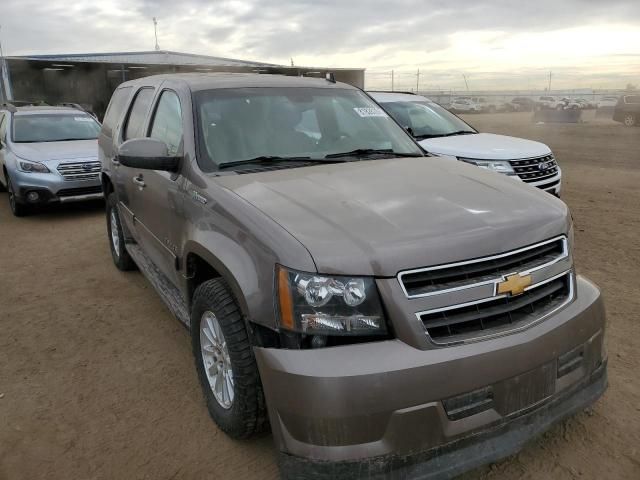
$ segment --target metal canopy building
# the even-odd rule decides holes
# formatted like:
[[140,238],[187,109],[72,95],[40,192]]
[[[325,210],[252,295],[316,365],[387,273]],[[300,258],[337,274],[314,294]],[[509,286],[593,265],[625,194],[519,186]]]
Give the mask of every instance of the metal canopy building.
[[78,103],[102,117],[112,93],[119,84],[128,80],[161,73],[208,72],[248,72],[293,75],[323,75],[329,72],[334,73],[336,79],[362,88],[364,84],[364,69],[334,69],[307,67],[294,67],[258,62],[167,51],[145,51],[140,52],[91,53],[85,54],[37,55],[6,57],[0,81],[0,100],[44,101],[51,104],[65,102]]

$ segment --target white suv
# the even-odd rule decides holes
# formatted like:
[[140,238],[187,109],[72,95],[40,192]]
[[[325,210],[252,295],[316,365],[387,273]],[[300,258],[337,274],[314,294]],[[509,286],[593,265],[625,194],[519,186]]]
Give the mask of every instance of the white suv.
[[368,92],[401,126],[407,129],[424,149],[432,154],[455,157],[459,160],[474,164],[483,168],[504,174],[559,196],[561,189],[561,170],[548,146],[539,142],[507,136],[479,132],[457,116],[425,97],[413,94],[386,92]]

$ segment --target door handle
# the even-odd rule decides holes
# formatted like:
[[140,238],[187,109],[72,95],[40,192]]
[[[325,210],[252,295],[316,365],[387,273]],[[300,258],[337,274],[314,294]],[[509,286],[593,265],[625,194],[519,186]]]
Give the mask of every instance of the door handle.
[[142,175],[139,175],[135,177],[134,176],[132,180],[134,184],[141,188],[144,188],[146,185],[143,179]]
[[116,166],[120,165],[120,163],[117,158],[118,157],[115,157],[111,158],[111,163]]

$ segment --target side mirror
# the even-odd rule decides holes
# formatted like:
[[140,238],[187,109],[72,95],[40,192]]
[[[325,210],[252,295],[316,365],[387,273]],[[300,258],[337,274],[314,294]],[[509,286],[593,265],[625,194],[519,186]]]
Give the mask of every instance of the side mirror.
[[124,166],[140,169],[155,170],[159,170],[173,172],[177,171],[179,166],[181,157],[171,156],[165,143],[160,140],[151,138],[135,138],[125,141],[118,149],[118,161]]

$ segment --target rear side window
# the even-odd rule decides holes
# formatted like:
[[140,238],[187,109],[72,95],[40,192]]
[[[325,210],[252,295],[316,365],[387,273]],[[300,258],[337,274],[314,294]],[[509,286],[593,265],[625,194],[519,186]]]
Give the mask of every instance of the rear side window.
[[143,136],[143,124],[150,107],[153,98],[154,92],[153,88],[142,88],[137,93],[127,119],[125,131],[124,140],[141,137]]
[[149,135],[151,137],[163,141],[167,146],[170,155],[176,155],[181,147],[183,136],[183,128],[181,107],[179,98],[173,91],[165,90],[161,95],[157,105]]
[[640,96],[638,95],[628,95],[626,96],[625,97],[625,103],[632,104],[640,104]]
[[131,87],[124,87],[116,90],[113,94],[103,121],[103,130],[107,135],[111,136],[115,127],[123,112],[130,92]]

